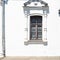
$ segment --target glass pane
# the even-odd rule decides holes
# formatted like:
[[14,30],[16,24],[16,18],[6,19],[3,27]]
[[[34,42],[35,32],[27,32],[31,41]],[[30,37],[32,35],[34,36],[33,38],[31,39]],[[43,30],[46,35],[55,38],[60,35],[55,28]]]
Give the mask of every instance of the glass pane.
[[38,32],[38,39],[42,39],[42,32]]
[[42,23],[42,20],[37,20],[37,23]]
[[42,35],[42,32],[38,32],[38,35]]
[[42,23],[38,23],[38,27],[42,27]]
[[42,31],[42,27],[38,27],[38,32]]
[[42,16],[38,16],[37,19],[37,23],[42,23]]
[[31,27],[36,27],[36,25],[34,24],[32,24]]
[[31,30],[32,32],[36,32],[36,27],[32,27]]
[[31,17],[31,23],[36,23],[36,19],[33,17]]
[[39,38],[42,39],[42,35],[38,35],[38,40]]
[[31,23],[36,23],[37,22],[38,23],[42,23],[42,16],[31,16],[30,19],[31,19]]
[[34,34],[35,36],[36,32],[31,32],[33,36]]
[[32,39],[36,39],[36,32],[31,32],[31,37]]

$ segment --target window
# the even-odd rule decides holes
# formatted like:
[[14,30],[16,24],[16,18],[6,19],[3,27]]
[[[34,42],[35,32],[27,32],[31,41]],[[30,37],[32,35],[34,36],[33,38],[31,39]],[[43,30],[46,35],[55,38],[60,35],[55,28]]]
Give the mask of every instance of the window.
[[30,40],[42,40],[42,16],[30,16]]

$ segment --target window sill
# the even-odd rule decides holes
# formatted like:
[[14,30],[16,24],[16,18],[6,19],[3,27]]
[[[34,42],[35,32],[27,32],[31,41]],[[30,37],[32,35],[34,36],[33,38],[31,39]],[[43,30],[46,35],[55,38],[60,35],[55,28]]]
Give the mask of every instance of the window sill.
[[47,45],[47,41],[39,40],[27,40],[29,41],[25,41],[24,44],[24,45],[35,44],[42,44],[46,46]]

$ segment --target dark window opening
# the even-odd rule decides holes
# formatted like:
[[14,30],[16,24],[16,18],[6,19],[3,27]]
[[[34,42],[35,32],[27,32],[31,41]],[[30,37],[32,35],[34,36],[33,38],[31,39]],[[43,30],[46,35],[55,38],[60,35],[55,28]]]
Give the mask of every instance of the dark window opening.
[[42,16],[30,16],[30,39],[33,40],[42,40]]

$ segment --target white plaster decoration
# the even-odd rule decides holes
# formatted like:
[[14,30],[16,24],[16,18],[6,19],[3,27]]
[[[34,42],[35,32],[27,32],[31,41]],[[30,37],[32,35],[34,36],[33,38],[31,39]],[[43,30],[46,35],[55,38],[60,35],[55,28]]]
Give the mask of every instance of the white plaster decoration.
[[29,16],[25,15],[25,33],[26,37],[25,35],[25,41],[29,40],[28,39],[28,17]]
[[47,38],[47,18],[45,14],[43,17],[43,41],[48,41],[46,40]]
[[[47,41],[47,31],[45,31],[47,28],[47,22],[46,18],[47,18],[45,14],[41,14],[37,13],[38,14],[32,14],[28,15],[27,22],[28,29],[27,34],[28,39],[25,41],[25,43],[27,46],[30,42],[30,45],[32,41],[30,41],[30,16],[36,16],[34,15],[41,16],[42,16],[42,41],[40,42],[41,44],[45,44]],[[35,43],[37,42],[32,42]],[[38,45],[38,42],[37,43]],[[43,42],[44,43],[42,43],[42,42]]]
[[43,14],[45,10],[47,14],[48,12],[49,14],[49,7],[47,6],[25,6],[27,7],[23,6],[24,10],[24,14],[26,10],[28,15],[29,13],[30,15],[30,10],[43,10]]
[[30,40],[30,16],[28,16],[28,40]]
[[[46,45],[47,43],[46,44],[47,40],[47,15],[49,12],[49,7],[47,3],[43,1],[40,0],[41,4],[44,4],[44,6],[36,6],[38,5],[34,6],[26,6],[32,2],[30,0],[28,1],[25,3],[24,2],[23,10],[24,8],[24,13],[28,18],[27,17],[27,22],[28,28],[27,26],[28,30],[27,33],[28,37],[27,42],[25,42],[26,45],[31,44],[36,44],[34,43],[38,44],[42,44]],[[42,40],[41,41],[37,40],[33,40],[35,41],[31,40],[30,39],[30,16],[36,16],[34,15],[41,16],[42,16]]]

